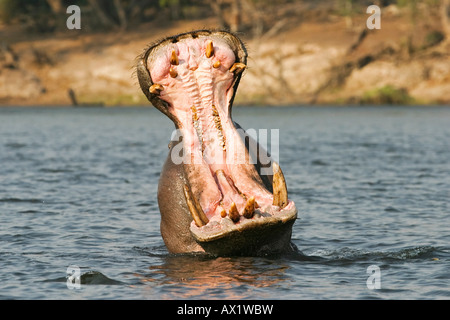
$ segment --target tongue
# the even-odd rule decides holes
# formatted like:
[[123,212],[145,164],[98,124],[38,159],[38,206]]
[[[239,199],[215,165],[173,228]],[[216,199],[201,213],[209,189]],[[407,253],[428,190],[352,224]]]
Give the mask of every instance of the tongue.
[[230,208],[234,202],[239,212],[243,210],[245,206],[245,201],[243,195],[241,195],[235,186],[231,178],[227,177],[226,176],[223,170],[217,170],[215,174],[216,181],[223,196],[221,203],[222,207]]

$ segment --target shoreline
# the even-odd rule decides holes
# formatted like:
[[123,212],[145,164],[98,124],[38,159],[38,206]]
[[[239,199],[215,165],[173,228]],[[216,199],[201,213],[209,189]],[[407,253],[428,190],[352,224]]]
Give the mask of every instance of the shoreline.
[[[386,9],[383,13],[383,22],[381,30],[368,30],[364,28],[366,15],[362,14],[354,17],[355,27],[351,30],[346,27],[344,19],[338,16],[328,16],[325,21],[305,21],[281,31],[275,35],[256,38],[241,34],[249,53],[248,68],[244,73],[236,96],[235,105],[371,105],[450,105],[450,40],[426,46],[424,40],[440,23],[433,21],[424,21],[412,27],[405,14],[393,14]],[[167,27],[160,27],[150,23],[130,32],[66,32],[28,37],[19,31],[8,33],[0,28],[0,33],[6,34],[0,54],[0,105],[26,106],[36,104],[46,106],[78,104],[81,108],[89,105],[120,106],[136,106],[149,104],[141,91],[133,74],[136,59],[148,44],[167,35],[203,28],[217,28],[217,19],[210,18],[196,21],[180,21]],[[416,37],[411,40],[411,33]]]
[[[448,108],[450,107],[450,103],[442,104],[329,104],[325,103],[315,104],[305,104],[299,103],[297,104],[281,104],[277,105],[261,104],[233,104],[233,109],[269,108],[278,109],[303,108],[311,108],[324,109],[328,108],[333,109],[342,109],[346,108],[365,109],[375,108],[386,109],[392,108],[415,109],[421,109]],[[64,105],[60,104],[50,104],[46,105],[42,104],[18,104],[12,105],[4,104],[0,104],[0,110],[5,109],[78,109],[82,110],[97,109],[154,109],[159,112],[154,106],[149,103],[148,105],[139,104],[119,105],[100,105],[78,106],[67,104]]]

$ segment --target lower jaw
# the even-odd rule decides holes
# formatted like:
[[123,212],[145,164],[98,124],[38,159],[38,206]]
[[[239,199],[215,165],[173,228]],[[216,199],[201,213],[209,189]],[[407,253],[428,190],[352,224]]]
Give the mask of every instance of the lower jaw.
[[[220,144],[213,140],[203,140],[191,130],[181,129],[182,140],[183,160],[186,178],[190,182],[185,187],[185,194],[187,203],[192,202],[190,209],[192,215],[197,226],[201,227],[211,220],[215,221],[221,218],[229,217],[234,223],[238,222],[240,214],[251,219],[255,213],[261,216],[278,211],[288,205],[287,189],[283,174],[278,164],[270,160],[271,167],[265,167],[264,174],[272,168],[272,187],[268,186],[267,176],[263,179],[257,170],[244,142],[247,138],[244,131],[240,132],[227,120],[221,133],[226,143]],[[214,136],[210,132],[206,131],[201,136]],[[261,155],[261,150],[258,146],[258,159]],[[179,154],[179,148],[171,150]],[[265,162],[269,159],[267,155],[262,155],[266,157]],[[234,204],[237,210],[232,210]]]
[[[193,220],[190,226],[190,232],[194,239],[206,252],[220,255],[247,252],[253,252],[258,248],[276,248],[275,244],[289,242],[292,225],[297,217],[297,210],[293,201],[288,200],[287,189],[283,173],[277,163],[272,162],[272,192],[268,191],[262,182],[256,182],[255,178],[260,178],[253,164],[245,163],[238,165],[233,161],[219,165],[215,162],[207,161],[201,149],[187,142],[192,140],[192,135],[183,140],[185,154],[191,156],[197,153],[197,159],[201,162],[193,165],[185,165],[185,172],[188,183],[184,187],[185,198],[188,208]],[[227,145],[223,148],[224,158],[230,155],[243,154],[248,161],[248,152],[240,137],[235,134],[235,130],[226,130]],[[216,153],[222,154],[222,149]],[[217,167],[224,168],[225,172]]]
[[251,255],[255,256],[281,253],[291,251],[292,247],[290,243],[292,231],[292,227],[297,217],[297,210],[293,202],[289,201],[288,205],[282,210],[272,213],[260,212],[257,209],[252,219],[241,219],[237,224],[226,218],[212,222],[204,226],[199,227],[193,222],[190,227],[190,232],[195,240],[205,252],[211,255],[220,256],[247,255]]
[[275,209],[272,213],[260,211],[258,208],[251,219],[247,219],[242,216],[238,222],[233,222],[229,217],[223,218],[218,221],[212,221],[205,225],[200,227],[193,221],[190,227],[191,232],[197,242],[211,242],[229,236],[234,233],[239,232],[243,232],[258,227],[268,227],[286,223],[297,218],[297,210],[293,202],[289,201],[288,205],[282,210]]

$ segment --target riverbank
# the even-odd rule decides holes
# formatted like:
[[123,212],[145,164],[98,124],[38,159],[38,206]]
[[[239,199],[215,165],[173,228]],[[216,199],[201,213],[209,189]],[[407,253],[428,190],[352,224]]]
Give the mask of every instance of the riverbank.
[[[412,24],[408,15],[393,6],[382,10],[382,24],[379,30],[367,30],[366,25],[367,14],[363,14],[353,17],[351,29],[341,16],[328,15],[315,20],[308,20],[268,32],[257,38],[252,38],[245,34],[240,34],[246,44],[249,54],[248,68],[245,72],[236,98],[236,103],[277,105],[284,104],[450,104],[450,75],[449,42],[439,38],[439,20],[425,17],[420,21]],[[1,27],[2,45],[0,52],[0,105],[103,105],[107,106],[148,104],[138,85],[137,80],[133,73],[136,58],[148,44],[164,36],[201,28],[217,28],[217,21],[213,18],[196,21],[180,21],[164,27],[151,22],[135,30],[124,32],[96,33],[79,30],[69,30],[61,33],[29,36],[18,27]]]

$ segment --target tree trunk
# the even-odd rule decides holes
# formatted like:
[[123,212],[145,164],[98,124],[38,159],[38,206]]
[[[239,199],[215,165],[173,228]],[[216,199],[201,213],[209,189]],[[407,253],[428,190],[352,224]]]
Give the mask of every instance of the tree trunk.
[[45,19],[45,24],[50,25],[52,24],[48,22],[54,20],[56,30],[62,30],[66,28],[66,24],[65,22],[67,18],[66,12],[66,8],[65,8],[63,3],[62,0],[47,0],[48,5],[49,5],[54,17],[47,17],[47,19]]
[[122,30],[126,30],[127,26],[127,18],[125,10],[120,0],[114,0],[114,2],[113,2],[117,12],[119,19],[120,27]]
[[92,9],[95,13],[99,19],[101,24],[105,27],[112,27],[116,26],[116,25],[112,19],[108,16],[100,5],[98,0],[88,0],[89,3]]
[[65,13],[65,9],[64,8],[61,0],[47,0],[47,2],[51,9],[54,14],[57,15],[64,13]]
[[441,5],[441,19],[443,31],[445,33],[446,41],[450,43],[450,0],[442,0]]
[[230,28],[231,32],[236,32],[240,31],[241,19],[241,9],[239,4],[239,0],[234,0],[231,5],[231,17]]
[[219,27],[222,29],[228,29],[229,25],[228,25],[224,16],[224,14],[222,6],[222,0],[214,0],[210,2],[211,7],[216,16],[218,20]]

